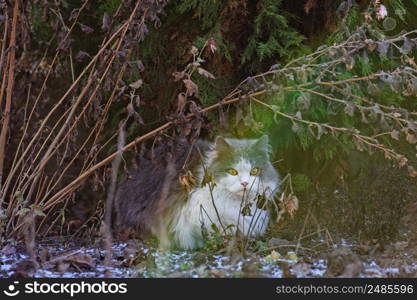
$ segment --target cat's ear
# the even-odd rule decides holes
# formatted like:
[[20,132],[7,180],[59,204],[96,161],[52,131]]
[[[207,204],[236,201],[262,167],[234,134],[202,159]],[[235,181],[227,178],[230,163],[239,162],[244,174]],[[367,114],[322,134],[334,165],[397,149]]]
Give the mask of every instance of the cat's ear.
[[230,150],[230,145],[225,138],[221,136],[217,136],[215,139],[214,145],[214,149],[219,152],[227,151]]
[[272,149],[269,143],[269,137],[266,135],[264,135],[262,136],[256,140],[254,145],[258,150],[262,150],[266,152],[267,154],[272,152]]
[[269,137],[266,135],[261,136],[259,139],[257,139],[256,143],[257,145],[267,147],[269,144]]

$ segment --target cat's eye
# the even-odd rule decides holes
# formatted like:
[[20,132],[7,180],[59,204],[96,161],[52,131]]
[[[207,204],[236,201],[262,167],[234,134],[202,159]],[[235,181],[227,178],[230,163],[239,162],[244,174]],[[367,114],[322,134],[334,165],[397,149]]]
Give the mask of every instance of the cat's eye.
[[229,168],[227,172],[231,175],[236,176],[238,173],[238,171],[232,168]]
[[250,172],[250,176],[251,175],[253,176],[258,175],[259,171],[259,168],[255,167],[256,168],[252,168]]

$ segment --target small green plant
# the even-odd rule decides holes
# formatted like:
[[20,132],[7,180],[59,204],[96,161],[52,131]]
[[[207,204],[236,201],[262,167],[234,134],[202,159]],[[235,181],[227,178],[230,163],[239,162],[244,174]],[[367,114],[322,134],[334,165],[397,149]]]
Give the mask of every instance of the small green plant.
[[204,227],[206,226],[202,226],[202,235],[204,240],[204,244],[203,249],[208,252],[214,251],[218,251],[220,249],[224,248],[226,239],[224,232],[220,229],[213,223],[211,226],[212,231],[210,232]]

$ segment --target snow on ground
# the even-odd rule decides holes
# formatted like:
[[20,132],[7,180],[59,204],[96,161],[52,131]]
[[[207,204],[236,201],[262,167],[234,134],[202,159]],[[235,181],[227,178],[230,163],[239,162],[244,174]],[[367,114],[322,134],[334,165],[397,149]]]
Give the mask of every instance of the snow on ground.
[[[7,246],[0,250],[0,277],[26,277],[71,278],[89,278],[112,277],[120,278],[133,277],[191,277],[195,278],[204,277],[271,277],[275,278],[286,277],[321,277],[326,276],[327,262],[326,258],[308,258],[306,262],[291,251],[284,256],[274,251],[260,255],[253,255],[248,258],[237,258],[225,255],[199,252],[195,253],[186,251],[166,252],[141,246],[135,247],[126,243],[117,243],[112,246],[113,258],[110,266],[104,265],[105,250],[95,247],[84,247],[70,250],[51,246],[39,247],[37,260],[38,266],[34,268],[29,258],[22,250],[18,252],[17,247]],[[380,267],[374,259],[363,260],[363,270],[358,277],[397,277],[402,272],[398,266]],[[408,273],[417,272],[417,264],[411,264],[403,267]],[[43,249],[48,251],[47,259],[41,258]]]

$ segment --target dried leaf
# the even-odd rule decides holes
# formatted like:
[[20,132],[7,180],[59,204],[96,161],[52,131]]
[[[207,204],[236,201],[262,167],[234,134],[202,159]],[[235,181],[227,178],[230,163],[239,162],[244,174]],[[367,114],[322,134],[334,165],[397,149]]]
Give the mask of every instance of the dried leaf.
[[207,78],[214,79],[215,79],[215,76],[206,70],[200,67],[199,66],[197,70],[199,74]]
[[197,97],[198,91],[198,87],[192,80],[188,79],[184,79],[183,82],[187,90],[186,93],[187,96],[191,96],[196,95]]
[[405,166],[408,162],[408,160],[405,156],[401,155],[398,155],[396,158],[398,161],[399,166],[401,167]]
[[355,108],[355,107],[354,103],[350,102],[347,102],[345,107],[344,112],[348,115],[352,117],[354,116]]
[[185,74],[185,72],[173,72],[172,74],[174,78],[174,82],[175,80],[176,82],[184,78]]
[[41,205],[37,205],[33,204],[30,206],[35,216],[42,216],[42,217],[46,216],[44,212],[43,211],[43,207]]
[[375,105],[371,107],[371,112],[376,115],[383,114],[383,112],[378,104],[375,104]]
[[377,48],[379,53],[384,56],[388,56],[387,55],[389,48],[390,45],[388,41],[381,41],[377,42]]
[[194,177],[190,171],[187,171],[187,173],[180,175],[179,178],[180,185],[188,192],[190,192],[196,183],[196,181]]
[[408,132],[406,134],[406,139],[408,143],[412,144],[416,144],[417,142],[416,136],[415,135]]
[[294,133],[298,133],[300,130],[300,128],[296,122],[293,122],[293,124],[291,128]]
[[214,39],[210,39],[208,43],[209,47],[211,53],[213,54],[215,53],[217,49],[216,45],[216,41]]
[[241,213],[244,216],[252,216],[251,209],[251,205],[252,204],[248,203],[242,208]]
[[412,67],[417,69],[417,65],[415,61],[414,57],[406,57],[406,62],[412,66]]
[[143,82],[143,80],[141,79],[138,80],[130,84],[129,83],[129,87],[131,87],[133,89],[138,89],[142,86]]
[[89,34],[95,31],[94,30],[94,29],[86,25],[79,23],[80,26],[82,31],[87,34]]
[[361,111],[361,120],[363,123],[368,124],[369,122],[366,117],[365,113],[361,110],[360,113]]
[[198,48],[194,46],[192,46],[190,50],[190,53],[193,55],[197,55],[198,53]]
[[354,57],[348,56],[344,58],[345,65],[347,70],[352,70],[352,67],[353,69],[355,63],[355,59],[353,58]]
[[92,57],[87,53],[88,52],[82,51],[80,50],[75,57],[76,61],[78,62],[82,62],[84,59]]
[[409,176],[413,177],[417,177],[417,172],[414,167],[411,166],[407,166]]
[[25,215],[30,212],[30,209],[28,208],[23,208],[19,210],[16,214],[17,215]]
[[128,113],[129,116],[131,116],[135,114],[136,114],[136,112],[132,103],[129,103],[126,107],[126,109]]
[[106,31],[110,29],[110,18],[108,14],[106,13],[104,13],[102,21],[102,25],[101,28],[102,30],[106,30]]
[[393,139],[398,140],[399,140],[399,138],[400,132],[397,130],[393,130],[390,134]]
[[205,170],[204,174],[201,184],[202,188],[203,187],[208,184],[210,184],[213,180],[213,178],[211,174],[210,174],[206,171]]
[[80,9],[78,8],[76,8],[72,10],[70,14],[70,16],[68,20],[70,21],[75,20],[75,19],[78,14]]
[[355,139],[353,140],[357,150],[360,152],[363,152],[365,150],[364,145],[364,144],[361,140]]
[[293,218],[295,214],[299,207],[299,202],[298,198],[294,195],[290,194],[286,199],[284,202],[284,206],[287,213],[288,212],[291,218]]
[[281,64],[275,64],[271,66],[269,70],[270,71],[275,71],[279,70],[281,66],[279,65]]
[[248,77],[246,80],[248,85],[253,91],[257,90],[260,86],[260,84],[257,80],[257,79],[252,77]]
[[185,93],[181,92],[183,93],[179,93],[177,99],[177,114],[178,114],[182,113],[186,103],[187,98]]
[[299,97],[297,98],[296,102],[298,107],[303,108],[301,109],[308,110],[310,108],[311,98],[311,94],[309,93],[301,93]]
[[326,133],[325,127],[324,129],[321,125],[317,124],[316,123],[317,129],[317,139],[320,140],[321,136]]
[[229,127],[229,123],[227,119],[227,115],[220,106],[219,111],[219,122],[221,127],[225,129],[227,129]]
[[367,44],[367,49],[371,52],[372,52],[376,49],[377,45],[374,40],[370,39],[366,39],[365,42],[366,46]]
[[407,54],[412,51],[412,50],[414,46],[414,42],[408,38],[406,37],[404,37],[404,40],[403,45],[400,49],[400,52],[403,54]]
[[66,260],[63,261],[68,262],[74,264],[81,268],[85,268],[89,269],[93,267],[93,259],[90,255],[84,254],[77,254],[64,259]]
[[67,272],[68,268],[69,270],[70,264],[70,263],[62,261],[58,261],[57,264],[56,268],[58,272],[63,273]]

